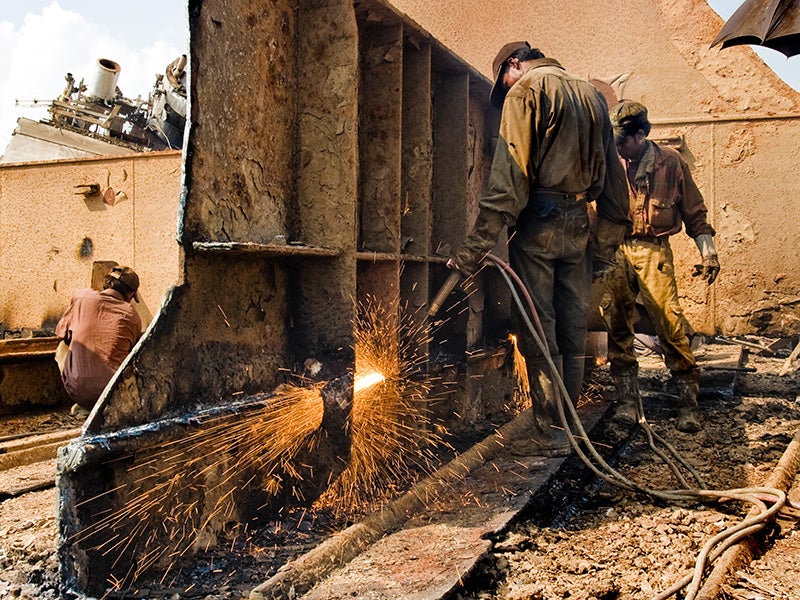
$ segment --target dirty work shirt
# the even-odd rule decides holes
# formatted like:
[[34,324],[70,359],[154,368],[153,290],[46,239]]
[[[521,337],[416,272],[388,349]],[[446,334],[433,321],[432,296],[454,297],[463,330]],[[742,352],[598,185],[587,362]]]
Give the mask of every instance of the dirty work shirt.
[[[511,265],[528,287],[540,318],[551,354],[583,355],[591,273],[587,247],[590,237],[587,201],[596,200],[598,219],[597,244],[609,247],[606,251],[611,257],[629,226],[627,185],[616,149],[606,101],[600,92],[590,83],[567,72],[553,59],[541,58],[532,61],[527,71],[506,95],[487,193],[479,202],[480,210],[502,215],[503,221],[512,229],[509,250]],[[536,343],[518,319],[515,308],[514,325],[520,336],[521,347],[526,356],[541,354]],[[478,230],[464,241],[467,247],[476,242],[484,252],[492,248],[497,239],[483,241]]]
[[605,279],[606,290],[600,309],[609,333],[608,357],[613,369],[631,369],[637,362],[634,347],[635,335],[633,325],[636,296],[640,296],[661,342],[666,366],[673,372],[680,373],[697,370],[697,366],[686,331],[684,314],[680,305],[669,236],[680,231],[683,225],[691,238],[704,234],[714,235],[715,231],[707,221],[707,210],[700,192],[692,178],[687,165],[677,151],[646,139],[646,147],[638,163],[623,160],[629,184],[631,217],[634,224],[617,252],[617,267]]
[[61,379],[68,394],[73,401],[86,408],[91,408],[119,366],[126,357],[141,335],[141,320],[133,306],[118,291],[107,289],[101,292],[91,289],[82,289],[75,292],[69,306],[56,327],[56,335],[68,341],[69,349]]
[[715,230],[707,221],[707,209],[701,194],[689,171],[689,167],[676,149],[661,146],[650,140],[645,140],[645,151],[637,164],[621,159],[627,175],[630,195],[630,217],[633,224],[626,237],[660,238],[680,232],[683,224],[689,237],[694,238],[701,234],[715,235]]
[[598,242],[602,243],[610,234],[612,244],[616,247],[629,225],[628,215],[629,203],[624,172],[619,161],[605,99],[593,85],[569,73],[554,59],[542,58],[531,61],[532,65],[506,95],[501,118],[498,146],[495,152],[486,195],[479,202],[479,206],[503,214],[507,225],[514,225],[520,214],[528,205],[537,189],[553,190],[567,194],[585,194],[587,201],[596,200],[599,223]]

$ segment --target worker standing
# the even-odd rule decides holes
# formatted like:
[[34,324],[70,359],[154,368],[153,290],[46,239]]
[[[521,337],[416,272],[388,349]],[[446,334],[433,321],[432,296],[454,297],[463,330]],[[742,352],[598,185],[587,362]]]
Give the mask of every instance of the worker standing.
[[639,405],[638,364],[634,350],[633,315],[638,294],[661,342],[665,363],[671,372],[679,397],[677,429],[692,434],[701,428],[696,414],[700,375],[684,326],[684,317],[679,301],[669,237],[685,228],[688,235],[694,239],[699,250],[702,264],[696,266],[694,274],[702,277],[710,285],[715,281],[720,269],[713,238],[715,231],[707,220],[707,209],[686,163],[677,151],[647,139],[651,129],[646,107],[638,102],[623,100],[610,110],[617,148],[626,172],[630,197],[630,215],[633,223],[617,253],[617,265],[605,278],[606,291],[601,310],[609,334],[608,353],[612,378],[618,393],[613,419],[622,425],[630,426],[637,422]]
[[135,299],[138,303],[139,277],[130,267],[116,266],[105,277],[102,291],[87,288],[75,291],[67,309],[56,326],[56,335],[62,338],[67,345],[68,349],[61,376],[66,392],[75,403],[73,413],[87,414],[92,408],[109,381],[140,337],[142,326],[140,317],[130,302]]
[[[600,92],[588,82],[567,72],[558,62],[525,42],[512,42],[503,46],[493,62],[494,83],[489,97],[493,105],[502,108],[498,144],[494,156],[487,193],[479,202],[479,213],[473,230],[447,265],[469,276],[476,270],[485,254],[494,247],[503,228],[508,226],[510,263],[531,294],[546,337],[545,343],[555,366],[560,369],[571,400],[576,401],[582,381],[592,268],[588,203],[596,200],[598,225],[593,242],[595,265],[604,268],[613,262],[615,251],[630,224],[624,175],[617,155],[606,101]],[[526,360],[533,401],[533,411],[528,411],[531,436],[515,441],[511,449],[519,454],[554,456],[566,454],[570,449],[560,425],[557,409],[558,397],[546,359],[515,306],[511,322],[519,334],[520,348]]]

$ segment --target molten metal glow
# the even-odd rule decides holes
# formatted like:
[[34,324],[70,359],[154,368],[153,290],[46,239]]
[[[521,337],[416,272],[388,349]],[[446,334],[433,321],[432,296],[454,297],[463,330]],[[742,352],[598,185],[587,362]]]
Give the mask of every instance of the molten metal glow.
[[530,386],[525,359],[518,347],[518,339],[516,335],[511,333],[508,338],[512,342],[513,352],[513,360],[515,384],[511,405],[509,408],[513,413],[518,413],[528,408],[532,405]]
[[357,372],[354,379],[354,393],[357,393],[384,381],[385,381],[385,376],[381,373],[377,371],[373,371],[360,375]]
[[[189,428],[182,439],[139,450],[135,455],[121,458],[129,462],[127,482],[86,500],[97,520],[75,534],[72,539],[85,542],[93,552],[114,558],[108,585],[120,590],[155,570],[163,574],[162,581],[170,584],[180,566],[181,558],[214,542],[214,531],[237,517],[240,495],[253,492],[265,497],[265,504],[282,495],[303,501],[301,487],[293,483],[306,479],[312,467],[304,463],[303,456],[315,449],[322,434],[323,403],[320,393],[325,381],[309,386],[284,385],[258,399],[259,405],[242,411],[239,419],[232,420],[230,414],[208,418]],[[433,422],[428,411],[431,379],[411,375],[428,359],[425,350],[431,338],[426,320],[401,315],[397,299],[388,307],[370,299],[359,307],[355,331],[355,371],[351,429],[351,462],[317,503],[345,516],[378,505],[415,476],[423,476],[439,465],[433,450],[443,443],[444,428]]]

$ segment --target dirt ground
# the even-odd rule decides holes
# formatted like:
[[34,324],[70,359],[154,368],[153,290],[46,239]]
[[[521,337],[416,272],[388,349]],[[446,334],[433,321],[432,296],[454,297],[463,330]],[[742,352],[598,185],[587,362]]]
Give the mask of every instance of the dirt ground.
[[[717,533],[739,522],[751,506],[738,504],[712,505],[667,504],[604,484],[575,517],[558,519],[556,525],[539,525],[535,516],[510,531],[474,577],[473,590],[461,597],[485,599],[522,600],[553,600],[650,599],[691,572],[702,546]],[[784,358],[748,355],[745,366],[757,368],[757,373],[740,374],[736,394],[730,398],[702,389],[700,401],[705,427],[696,435],[681,434],[672,428],[670,409],[661,401],[645,401],[646,416],[656,431],[668,439],[700,473],[709,489],[727,489],[764,484],[800,426],[800,413],[795,375],[776,376]],[[767,537],[768,554],[740,573],[736,584],[724,586],[722,600],[789,600],[800,598],[800,527],[796,521],[780,519]],[[630,479],[649,489],[674,489],[679,487],[667,468],[653,454],[640,434],[620,460],[620,471]],[[789,499],[800,504],[800,479],[796,479]]]
[[[602,484],[578,510],[545,525],[534,514],[513,528],[496,546],[490,558],[478,568],[461,598],[515,600],[519,599],[632,600],[651,598],[691,571],[700,548],[711,536],[738,522],[749,507],[733,503],[722,506],[671,504]],[[756,367],[757,372],[740,374],[736,393],[730,398],[714,390],[702,389],[700,400],[705,429],[693,436],[675,432],[669,405],[656,394],[645,393],[647,418],[700,473],[710,489],[726,489],[763,483],[800,427],[796,374],[777,377],[784,356],[764,356],[748,354],[745,366]],[[230,545],[199,557],[168,587],[152,580],[134,593],[109,597],[234,599],[247,597],[249,590],[269,577],[280,564],[314,546],[334,521],[326,516],[300,512],[288,515],[283,522],[266,524],[259,532],[232,532]],[[61,599],[57,581],[55,490],[49,489],[0,502],[0,598]],[[800,527],[796,521],[782,520],[770,530],[766,544],[773,550],[738,575],[738,582],[726,588],[723,600],[788,600],[800,597]],[[649,450],[643,435],[637,435],[619,461],[621,472],[642,486],[657,489],[678,488],[667,468]],[[75,426],[74,418],[59,412],[38,416],[44,430],[54,425]],[[0,435],[10,435],[26,424],[8,418],[0,421]],[[798,483],[789,497],[800,504]],[[599,384],[608,385],[600,370]]]

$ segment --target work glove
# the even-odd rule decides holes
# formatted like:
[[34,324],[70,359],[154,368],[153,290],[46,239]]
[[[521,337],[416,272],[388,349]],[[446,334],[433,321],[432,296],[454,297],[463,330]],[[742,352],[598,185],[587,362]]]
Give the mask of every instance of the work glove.
[[695,241],[700,252],[702,263],[694,265],[693,277],[700,277],[710,285],[716,280],[720,270],[720,265],[714,243],[713,238],[710,234],[701,234],[696,237]]
[[596,233],[591,240],[592,256],[592,282],[596,281],[604,276],[616,266],[616,251],[621,244],[628,229],[628,224],[617,224],[605,219],[598,219]]
[[465,277],[472,275],[477,269],[480,263],[485,256],[496,244],[500,233],[506,224],[503,214],[486,208],[481,208],[475,224],[471,232],[452,258],[448,261],[447,266],[452,269],[457,269]]
[[608,273],[615,268],[617,263],[615,257],[616,253],[607,251],[603,252],[594,251],[592,257],[592,283],[604,277]]
[[694,265],[694,269],[692,276],[696,277],[700,276],[704,281],[705,279],[710,286],[716,279],[720,270],[720,266],[717,255],[716,254],[703,258],[703,263]]

